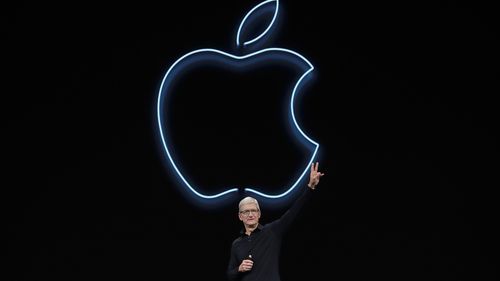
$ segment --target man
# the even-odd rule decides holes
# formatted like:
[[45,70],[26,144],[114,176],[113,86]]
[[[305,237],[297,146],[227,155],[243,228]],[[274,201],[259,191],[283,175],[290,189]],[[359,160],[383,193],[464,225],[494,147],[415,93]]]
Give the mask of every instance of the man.
[[291,224],[302,207],[318,184],[320,179],[324,174],[318,171],[318,162],[311,165],[309,182],[303,193],[285,213],[278,219],[265,225],[260,225],[259,220],[261,215],[258,201],[254,198],[250,197],[246,197],[239,202],[239,218],[242,222],[244,227],[239,237],[233,241],[231,249],[230,258],[227,273],[228,279],[232,281],[280,281],[279,268],[279,257],[282,240],[282,236]]

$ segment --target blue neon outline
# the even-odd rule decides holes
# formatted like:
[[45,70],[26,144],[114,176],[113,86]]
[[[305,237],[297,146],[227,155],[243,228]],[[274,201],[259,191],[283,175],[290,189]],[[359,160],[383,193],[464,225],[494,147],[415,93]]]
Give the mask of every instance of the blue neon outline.
[[298,178],[285,192],[274,195],[261,192],[251,188],[245,188],[245,191],[251,192],[267,198],[278,198],[283,197],[290,193],[299,183],[303,179],[304,175],[308,172],[319,148],[319,144],[307,136],[300,128],[295,118],[294,107],[295,95],[299,85],[306,76],[314,70],[314,66],[304,57],[298,53],[288,49],[280,48],[268,48],[249,54],[241,56],[234,55],[215,49],[209,48],[205,48],[192,51],[184,55],[173,63],[166,73],[162,80],[159,90],[157,102],[157,118],[161,140],[171,165],[184,183],[193,193],[202,198],[209,199],[214,199],[233,192],[237,192],[239,188],[232,188],[223,192],[211,195],[206,195],[199,192],[190,184],[182,174],[175,163],[171,154],[168,148],[167,142],[163,131],[161,103],[163,90],[167,85],[165,84],[170,73],[175,67],[179,63],[190,56],[203,52],[216,53],[238,60],[242,60],[267,52],[275,51],[288,53],[297,56],[307,63],[309,68],[297,81],[293,89],[290,101],[290,110],[293,122],[297,129],[305,139],[315,146],[315,148],[311,158],[301,174]]
[[276,2],[276,7],[275,12],[271,21],[267,28],[263,31],[260,35],[253,39],[245,42],[242,44],[245,46],[253,43],[263,37],[270,29],[274,23],[277,17],[279,6],[279,0],[267,0],[257,5],[246,14],[239,26],[237,34],[236,41],[237,46],[240,46],[240,41],[239,39],[241,30],[244,24],[247,19],[255,10],[264,5],[271,2]]

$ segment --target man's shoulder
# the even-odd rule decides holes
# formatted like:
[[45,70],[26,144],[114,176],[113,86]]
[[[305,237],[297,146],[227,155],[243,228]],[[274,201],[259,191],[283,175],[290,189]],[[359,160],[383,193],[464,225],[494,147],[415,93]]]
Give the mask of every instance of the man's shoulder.
[[242,236],[239,236],[233,240],[232,245],[234,246],[239,243],[242,239]]

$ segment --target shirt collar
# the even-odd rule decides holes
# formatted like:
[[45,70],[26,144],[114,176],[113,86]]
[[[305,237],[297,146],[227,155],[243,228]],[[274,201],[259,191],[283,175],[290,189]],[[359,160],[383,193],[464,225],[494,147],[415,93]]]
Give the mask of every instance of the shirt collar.
[[[252,233],[255,233],[261,231],[263,227],[264,226],[259,223],[256,229],[254,229]],[[245,228],[243,227],[240,231],[240,236],[246,236],[245,232],[246,232]]]

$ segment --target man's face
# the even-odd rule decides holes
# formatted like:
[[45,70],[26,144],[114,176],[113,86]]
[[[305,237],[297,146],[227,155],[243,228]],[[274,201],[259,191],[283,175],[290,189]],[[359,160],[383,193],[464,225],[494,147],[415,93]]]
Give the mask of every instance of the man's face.
[[243,204],[240,209],[239,212],[239,219],[246,225],[254,225],[258,224],[260,217],[260,211],[255,203],[249,203],[247,204]]

